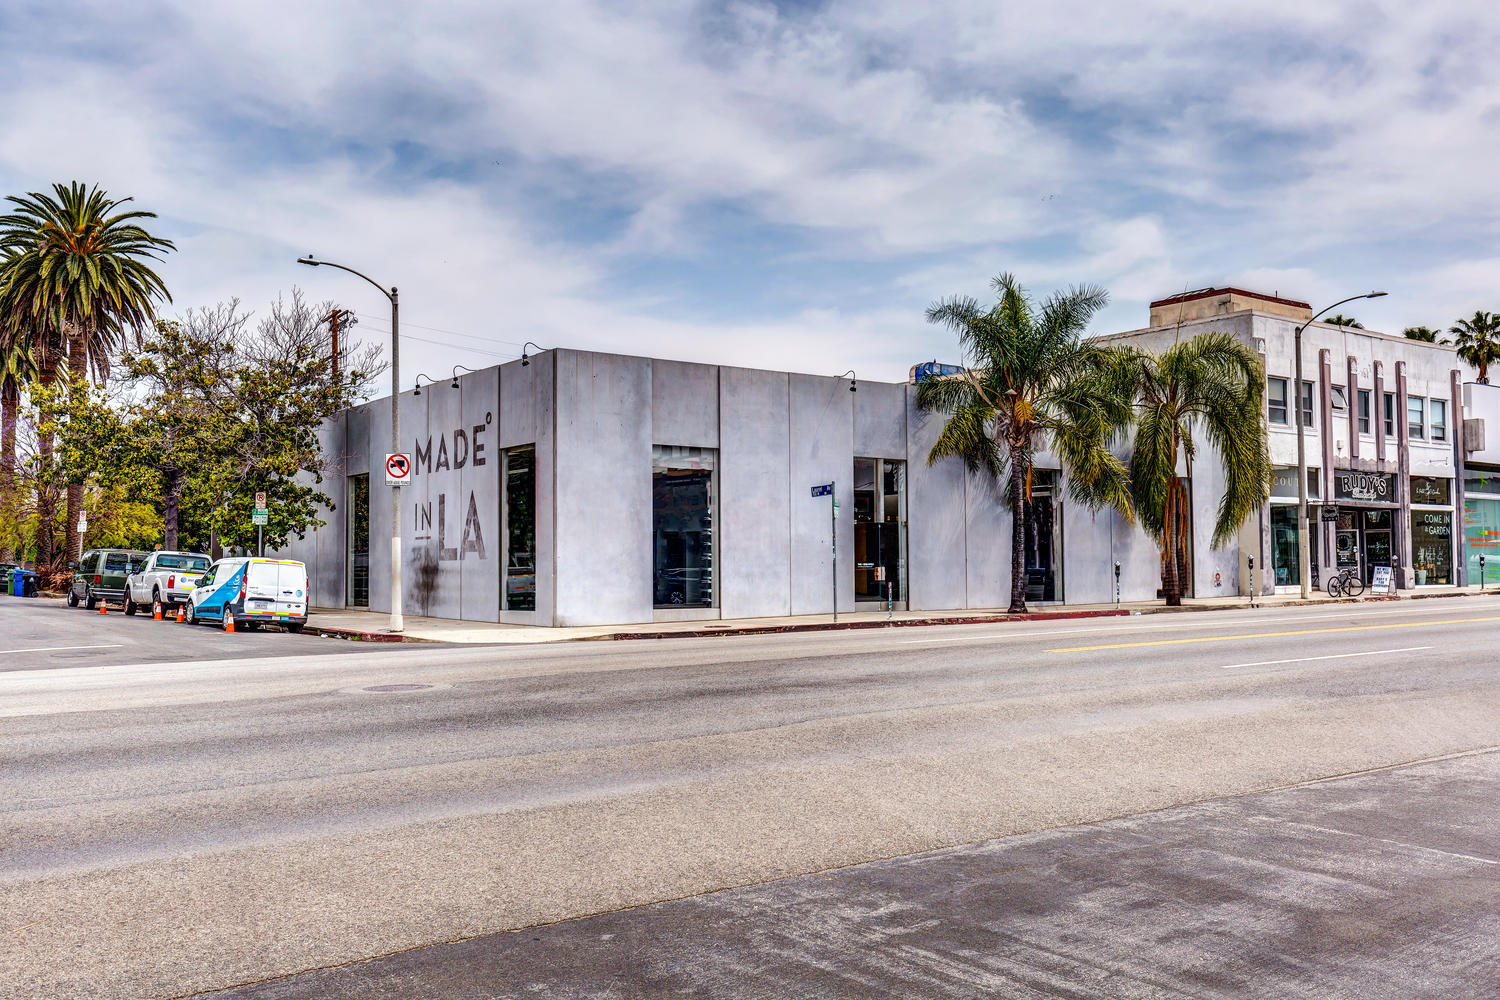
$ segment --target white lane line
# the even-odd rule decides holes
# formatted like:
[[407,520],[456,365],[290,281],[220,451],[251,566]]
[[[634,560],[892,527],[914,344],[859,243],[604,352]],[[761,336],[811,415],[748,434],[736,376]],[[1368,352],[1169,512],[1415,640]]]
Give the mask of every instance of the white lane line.
[[1500,860],[1452,852],[1382,837],[1374,837],[1364,834],[1292,821],[1281,821],[1287,824],[1321,832],[1348,837],[1371,840],[1414,851],[1434,854],[1489,865],[1500,865]]
[[51,647],[39,647],[4,650],[0,650],[0,655],[32,652],[111,648],[120,648],[124,644],[95,644],[93,645],[82,645]]
[[1317,656],[1252,662],[1227,665],[1221,665],[1220,669],[1232,669],[1242,667],[1246,667],[1304,662],[1390,653],[1425,650],[1432,649],[1431,645],[1390,649],[1374,650]]

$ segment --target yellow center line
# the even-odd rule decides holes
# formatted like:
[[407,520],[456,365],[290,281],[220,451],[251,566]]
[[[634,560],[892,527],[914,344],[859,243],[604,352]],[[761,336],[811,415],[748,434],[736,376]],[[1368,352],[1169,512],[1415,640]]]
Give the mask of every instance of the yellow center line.
[[1194,643],[1219,642],[1237,640],[1401,628],[1427,627],[1441,625],[1500,621],[1500,616],[1450,619],[1419,622],[1410,622],[1357,626],[1350,626],[1244,634],[1182,638],[1050,649],[1045,651],[1052,653],[1065,653]]

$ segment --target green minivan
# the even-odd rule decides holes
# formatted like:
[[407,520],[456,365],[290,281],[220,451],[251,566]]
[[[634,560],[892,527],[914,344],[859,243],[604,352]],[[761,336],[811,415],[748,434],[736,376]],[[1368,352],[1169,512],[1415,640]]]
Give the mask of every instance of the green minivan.
[[67,597],[69,607],[76,607],[82,602],[87,609],[93,610],[100,601],[118,604],[123,602],[127,576],[138,571],[149,556],[148,552],[133,550],[103,549],[86,551],[78,563],[70,565],[75,573]]

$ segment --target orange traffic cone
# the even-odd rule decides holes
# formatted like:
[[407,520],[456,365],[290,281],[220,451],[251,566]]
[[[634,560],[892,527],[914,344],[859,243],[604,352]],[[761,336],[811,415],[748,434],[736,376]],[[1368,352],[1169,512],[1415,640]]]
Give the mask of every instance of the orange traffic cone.
[[183,608],[179,606],[176,616],[176,623],[185,623],[185,613]]
[[159,621],[163,620],[163,616],[161,604],[159,602],[153,604],[153,620]]
[[107,614],[107,602],[101,599],[98,606],[98,614],[103,615]]
[[233,634],[235,630],[234,620],[231,614],[231,616],[227,618],[224,624],[224,631],[229,634]]

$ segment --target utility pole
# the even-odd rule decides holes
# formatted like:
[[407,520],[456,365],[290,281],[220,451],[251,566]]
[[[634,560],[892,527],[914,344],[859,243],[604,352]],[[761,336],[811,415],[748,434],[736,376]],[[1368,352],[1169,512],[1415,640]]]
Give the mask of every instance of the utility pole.
[[331,359],[332,375],[335,382],[338,380],[340,364],[340,352],[339,337],[340,325],[352,326],[359,322],[352,311],[338,307],[334,307],[327,316],[321,319],[329,323],[331,334]]

